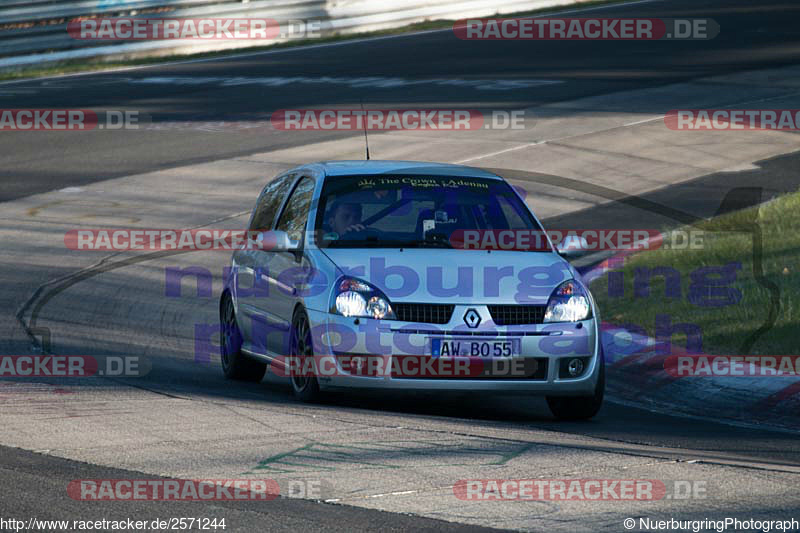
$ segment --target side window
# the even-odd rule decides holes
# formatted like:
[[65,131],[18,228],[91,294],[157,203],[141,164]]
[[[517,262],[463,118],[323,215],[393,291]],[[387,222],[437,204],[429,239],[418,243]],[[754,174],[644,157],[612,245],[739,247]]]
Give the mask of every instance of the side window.
[[522,213],[518,212],[517,207],[511,204],[507,198],[503,196],[498,196],[497,199],[505,219],[507,228],[514,230],[527,228],[528,224]]
[[305,229],[309,214],[314,188],[314,182],[308,178],[303,178],[294,190],[280,218],[276,227],[277,230],[287,232],[292,239],[297,240],[302,237],[302,233]]
[[249,230],[252,231],[266,231],[271,230],[276,215],[286,196],[293,181],[293,175],[286,175],[275,180],[269,183],[261,193]]

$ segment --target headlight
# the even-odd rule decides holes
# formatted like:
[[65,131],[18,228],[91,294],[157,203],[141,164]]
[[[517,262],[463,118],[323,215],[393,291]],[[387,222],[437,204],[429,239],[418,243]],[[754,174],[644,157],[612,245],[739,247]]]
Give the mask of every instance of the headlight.
[[574,322],[591,318],[592,312],[588,296],[585,290],[579,283],[574,280],[570,280],[563,283],[557,287],[550,297],[548,303],[544,317],[544,322]]
[[353,278],[343,278],[337,282],[334,303],[332,311],[347,317],[362,317],[378,319],[397,319],[388,300],[381,291],[366,282]]
[[364,298],[360,293],[353,291],[346,291],[337,295],[335,300],[337,312],[345,316],[366,316],[366,302]]

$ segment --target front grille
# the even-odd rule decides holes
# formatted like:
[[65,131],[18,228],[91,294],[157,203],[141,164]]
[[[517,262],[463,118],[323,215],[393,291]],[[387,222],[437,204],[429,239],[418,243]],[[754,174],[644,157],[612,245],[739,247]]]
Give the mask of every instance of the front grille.
[[412,322],[438,324],[445,324],[449,322],[455,306],[451,304],[404,303],[393,303],[392,307],[398,320]]
[[487,305],[488,309],[495,324],[500,326],[524,325],[529,324],[539,324],[543,323],[546,306],[536,305]]

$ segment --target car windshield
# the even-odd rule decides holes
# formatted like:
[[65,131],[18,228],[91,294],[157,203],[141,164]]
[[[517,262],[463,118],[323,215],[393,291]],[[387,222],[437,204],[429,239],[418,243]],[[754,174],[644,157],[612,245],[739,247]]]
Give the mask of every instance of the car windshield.
[[342,248],[459,248],[457,236],[467,230],[490,231],[502,230],[541,231],[540,227],[520,198],[505,181],[493,179],[453,176],[401,176],[380,175],[333,177],[326,180],[319,203],[316,226],[317,243],[319,247]]

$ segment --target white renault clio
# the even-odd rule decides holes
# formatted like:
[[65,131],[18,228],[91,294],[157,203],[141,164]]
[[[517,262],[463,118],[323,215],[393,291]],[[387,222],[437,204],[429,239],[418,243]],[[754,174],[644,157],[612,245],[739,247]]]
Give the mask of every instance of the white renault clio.
[[[499,176],[478,169],[453,165],[395,161],[339,161],[310,164],[283,173],[263,188],[249,222],[249,244],[236,251],[220,302],[222,367],[228,378],[260,381],[269,366],[276,374],[289,377],[297,397],[312,402],[323,390],[338,388],[471,391],[480,394],[529,394],[545,396],[553,414],[562,419],[586,419],[598,413],[606,383],[596,304],[575,269],[556,250],[517,191]],[[526,246],[506,245],[513,240]]]

